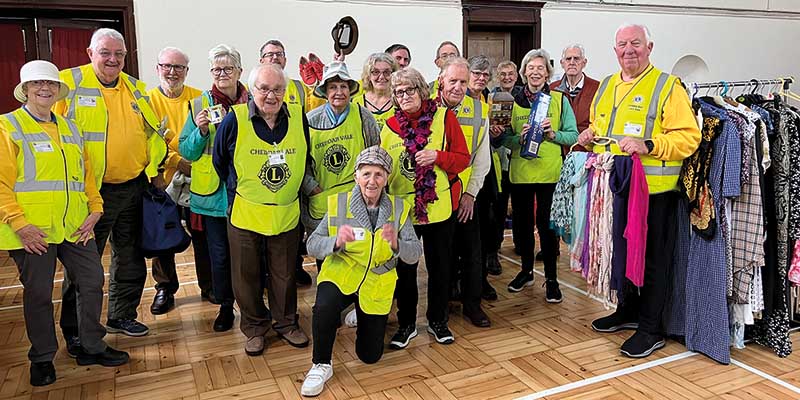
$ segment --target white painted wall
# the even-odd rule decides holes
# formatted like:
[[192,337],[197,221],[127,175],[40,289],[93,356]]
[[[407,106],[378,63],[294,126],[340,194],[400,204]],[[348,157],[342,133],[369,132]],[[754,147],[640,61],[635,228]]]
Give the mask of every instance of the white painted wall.
[[448,40],[461,43],[462,19],[460,1],[446,0],[406,1],[391,0],[380,2],[307,0],[238,0],[216,1],[182,0],[134,0],[141,78],[150,85],[158,85],[155,68],[158,51],[165,46],[176,46],[188,53],[191,59],[187,84],[207,90],[211,84],[207,51],[220,42],[231,45],[241,51],[245,72],[242,79],[246,81],[250,67],[258,63],[259,49],[267,39],[280,39],[286,47],[287,55],[286,71],[290,77],[298,78],[298,62],[301,55],[314,52],[325,62],[331,61],[334,51],[330,30],[340,18],[347,15],[354,17],[359,26],[359,40],[356,50],[347,59],[351,74],[360,77],[363,62],[369,54],[385,50],[390,45],[397,42],[405,43],[412,51],[412,66],[418,69],[427,77],[432,77],[438,72],[433,62],[436,48],[441,41]]
[[[134,0],[141,78],[151,85],[157,84],[155,65],[158,51],[165,46],[178,46],[192,57],[187,83],[200,88],[209,88],[211,81],[208,71],[207,51],[219,42],[233,45],[241,51],[246,71],[257,62],[259,46],[268,39],[276,38],[284,42],[288,55],[287,74],[297,79],[299,57],[311,51],[330,62],[333,53],[330,29],[341,16],[351,15],[359,22],[360,38],[356,51],[347,58],[351,73],[360,76],[361,64],[368,54],[385,49],[390,44],[401,41],[412,49],[412,64],[431,79],[437,72],[433,62],[436,46],[443,40],[462,42],[462,14],[459,0],[232,0],[225,2],[211,2],[195,0]],[[650,27],[655,43],[652,60],[659,68],[669,71],[677,60],[687,54],[694,54],[705,60],[709,67],[709,80],[738,80],[792,75],[800,78],[800,55],[795,44],[800,35],[800,0],[604,0],[562,0],[549,2],[542,11],[542,45],[556,60],[557,72],[561,49],[568,43],[581,41],[587,49],[589,61],[587,73],[599,78],[618,69],[612,46],[614,30],[623,22],[644,23]],[[713,10],[708,7],[733,9],[738,11]]]

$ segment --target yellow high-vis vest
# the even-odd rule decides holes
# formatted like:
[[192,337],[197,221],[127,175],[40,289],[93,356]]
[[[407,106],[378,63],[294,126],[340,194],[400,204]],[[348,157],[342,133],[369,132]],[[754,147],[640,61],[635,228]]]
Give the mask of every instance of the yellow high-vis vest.
[[[414,185],[415,177],[415,161],[411,159],[398,133],[392,130],[387,123],[381,132],[381,147],[387,151],[393,160],[393,169],[389,177],[388,188],[389,193],[402,198],[414,205],[415,193]],[[436,179],[435,188],[438,197],[436,201],[427,205],[428,223],[442,222],[448,219],[452,213],[451,186],[446,172],[434,164],[434,171]],[[433,116],[433,120],[430,128],[432,132],[424,149],[441,151],[445,150],[445,135],[444,122],[447,109],[439,107]],[[420,223],[412,213],[412,220],[415,225]]]
[[[106,168],[106,147],[108,114],[101,90],[102,86],[95,74],[91,64],[87,64],[82,66],[60,71],[60,77],[70,89],[68,96],[64,100],[67,106],[66,118],[76,121],[82,128],[87,150],[91,158],[94,174],[98,189],[101,187]],[[167,144],[163,137],[164,133],[157,116],[150,106],[146,92],[146,84],[124,73],[120,73],[119,77],[136,99],[136,105],[142,114],[144,121],[156,134],[151,133],[147,139],[147,146],[149,162],[145,169],[146,174],[150,179],[158,175],[158,168],[165,160],[167,153]]]
[[284,97],[284,102],[288,105],[296,105],[305,108],[305,91],[301,82],[297,80],[289,80]]
[[[190,187],[190,191],[197,195],[204,196],[208,196],[216,193],[220,186],[220,179],[212,163],[213,146],[216,132],[216,124],[208,124],[208,140],[203,152],[198,160],[192,162],[192,171]],[[210,102],[208,97],[204,94],[194,99],[190,102],[190,112],[194,119],[201,111],[210,107]]]
[[[378,131],[381,132],[388,119],[395,115],[395,110],[394,105],[387,110],[382,112],[371,112],[375,120],[378,127]],[[358,105],[362,106],[366,109],[365,99],[365,95],[361,94],[352,98],[351,102]]]
[[[521,147],[515,147],[512,151],[509,168],[509,179],[511,183],[554,183],[558,182],[562,165],[561,145],[544,139],[539,148],[538,158],[528,159],[521,157],[520,153]],[[563,95],[556,91],[550,91],[551,98],[547,114],[553,130],[560,130]],[[531,109],[521,106],[515,102],[512,111],[512,126],[515,138],[519,138],[523,124],[527,124]]]
[[469,152],[471,156],[469,166],[460,173],[458,175],[462,183],[462,194],[466,192],[468,184],[471,178],[476,150],[484,140],[488,140],[487,133],[484,128],[486,119],[488,118],[489,106],[485,103],[481,101],[476,101],[469,96],[465,96],[458,111],[457,115]]
[[[618,141],[628,137],[644,140],[657,138],[663,134],[662,125],[662,109],[677,82],[676,77],[663,72],[651,66],[642,75],[629,92],[620,99],[615,99],[616,86],[621,82],[620,73],[608,76],[602,82],[593,101],[595,135],[614,138]],[[676,190],[683,161],[661,161],[649,155],[640,155],[650,193],[653,194]],[[596,153],[611,152],[619,155],[624,154],[616,143],[605,146],[594,145],[592,150]]]
[[231,108],[237,118],[238,130],[233,160],[238,179],[235,197],[232,206],[230,221],[233,226],[268,236],[273,236],[290,231],[298,225],[300,211],[298,195],[305,171],[307,148],[304,131],[302,107],[295,105],[288,105],[289,115],[288,131],[282,141],[273,145],[265,142],[257,136],[248,115],[248,104],[237,104]]
[[[88,199],[85,193],[84,139],[76,124],[60,116],[55,117],[61,144],[52,140],[39,123],[21,107],[13,112],[0,116],[0,124],[19,148],[17,159],[17,178],[13,189],[17,202],[23,210],[26,221],[42,230],[47,236],[44,240],[51,244],[58,244],[64,241],[74,242],[78,237],[71,236],[83,223],[89,214]],[[5,250],[23,249],[23,244],[9,224],[0,223],[0,249]]]
[[358,105],[351,103],[348,115],[343,123],[333,128],[327,129],[320,129],[313,127],[309,127],[310,144],[310,154],[312,158],[314,169],[314,176],[323,192],[309,197],[309,212],[311,217],[318,220],[324,217],[325,213],[328,209],[327,204],[328,196],[342,192],[348,192],[352,189],[355,182],[354,176],[355,162],[358,155],[366,146],[366,142],[363,132],[360,110]]
[[[340,227],[344,225],[363,229],[365,233],[363,239],[346,243],[342,251],[335,252],[326,258],[318,278],[318,284],[326,281],[335,284],[344,295],[358,293],[359,306],[365,313],[373,315],[387,315],[390,311],[397,278],[396,265],[387,264],[392,260],[393,254],[390,243],[382,238],[383,228],[378,226],[374,234],[369,227],[363,226],[350,212],[351,192],[343,192],[327,197],[328,235],[335,238]],[[411,206],[399,197],[388,195],[392,205],[392,211],[389,223],[393,223],[396,233],[407,222]]]

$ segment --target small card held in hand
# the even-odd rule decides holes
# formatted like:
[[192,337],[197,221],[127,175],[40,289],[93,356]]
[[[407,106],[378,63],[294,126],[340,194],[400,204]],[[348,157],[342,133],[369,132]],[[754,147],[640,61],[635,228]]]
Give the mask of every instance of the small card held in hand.
[[218,104],[208,108],[208,118],[210,123],[215,125],[220,123],[223,119],[225,115],[224,109],[222,105]]
[[520,152],[521,157],[528,159],[538,158],[538,153],[539,147],[543,140],[544,131],[541,125],[547,117],[551,96],[540,92],[532,103],[528,121],[530,128],[525,137],[524,144]]

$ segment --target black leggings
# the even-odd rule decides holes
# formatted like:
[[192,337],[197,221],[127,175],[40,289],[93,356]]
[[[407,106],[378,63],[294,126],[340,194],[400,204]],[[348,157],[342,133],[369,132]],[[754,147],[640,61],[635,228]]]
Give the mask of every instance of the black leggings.
[[[555,184],[513,184],[511,194],[513,221],[512,230],[514,241],[519,247],[523,271],[533,271],[535,242],[534,231],[534,224],[538,230],[541,246],[546,279],[554,281],[557,277],[557,254],[559,247],[558,238],[553,230],[549,228],[551,207]],[[534,199],[536,203],[536,211],[534,216]]]
[[358,322],[355,342],[356,354],[361,361],[367,364],[373,364],[381,359],[384,349],[384,336],[389,315],[372,315],[364,313],[358,305],[358,299],[356,294],[344,295],[335,284],[328,282],[321,282],[317,288],[316,300],[313,310],[312,328],[313,342],[313,363],[319,363],[330,364],[337,330],[341,323],[341,312],[351,304],[355,302]]

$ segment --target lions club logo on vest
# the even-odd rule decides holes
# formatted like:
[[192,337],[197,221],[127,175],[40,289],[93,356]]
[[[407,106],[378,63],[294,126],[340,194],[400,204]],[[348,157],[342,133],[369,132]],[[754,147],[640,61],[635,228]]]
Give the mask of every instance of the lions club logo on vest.
[[400,171],[402,175],[406,178],[411,181],[415,180],[415,170],[413,161],[407,151],[403,151],[400,156],[400,167],[401,165]]
[[644,100],[643,96],[642,95],[638,95],[633,98],[633,103],[637,104],[641,104]]
[[294,96],[293,94],[289,96],[289,100],[292,102],[296,101],[296,99],[295,94]]
[[469,114],[471,112],[471,108],[469,106],[465,106],[462,110],[464,114]]
[[338,144],[334,144],[327,149],[324,155],[323,163],[324,167],[330,171],[330,172],[338,175],[342,172],[351,158],[347,149],[343,146]]
[[267,160],[262,167],[258,175],[259,178],[264,186],[274,193],[281,189],[287,182],[291,175],[288,164],[284,163],[271,165],[269,160]]

